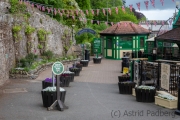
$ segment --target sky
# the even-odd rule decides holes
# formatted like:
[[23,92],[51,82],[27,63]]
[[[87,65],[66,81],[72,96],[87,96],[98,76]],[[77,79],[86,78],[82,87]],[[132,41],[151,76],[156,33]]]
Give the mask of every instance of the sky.
[[[164,0],[164,5],[162,6],[161,0],[155,0],[155,9],[152,5],[150,1],[151,0],[126,0],[126,6],[128,6],[132,4],[133,6],[133,8],[135,8],[137,12],[140,12],[144,14],[148,20],[167,20],[172,17],[175,12],[175,9],[177,13],[178,10],[176,8],[176,1],[179,1],[180,4],[180,0],[174,0],[174,3],[173,0]],[[149,1],[148,9],[147,10],[144,2],[145,1]],[[136,3],[139,3],[140,1],[140,11],[139,11],[137,6]],[[179,3],[179,7],[180,9],[180,5]]]

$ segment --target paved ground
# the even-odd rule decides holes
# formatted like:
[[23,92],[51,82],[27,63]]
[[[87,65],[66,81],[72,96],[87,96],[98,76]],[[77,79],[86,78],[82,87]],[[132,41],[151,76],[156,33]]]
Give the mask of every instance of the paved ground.
[[[84,67],[80,74],[80,76],[76,77],[74,82],[70,83],[70,87],[65,88],[67,92],[66,97],[65,104],[70,107],[62,112],[57,110],[49,111],[43,107],[42,102],[41,93],[42,86],[41,81],[47,77],[51,77],[51,68],[48,69],[40,74],[40,76],[35,80],[10,80],[10,83],[7,84],[0,88],[0,120],[158,120],[180,120],[180,116],[174,116],[174,110],[167,109],[157,106],[153,103],[144,103],[136,102],[136,98],[131,95],[123,95],[119,94],[118,86],[117,84],[120,73],[121,63],[120,61],[110,60],[103,59],[101,64],[94,64],[91,60],[88,67]],[[27,90],[27,92],[9,93],[3,93],[3,91],[8,89],[12,89],[14,88],[26,88],[23,90]]]

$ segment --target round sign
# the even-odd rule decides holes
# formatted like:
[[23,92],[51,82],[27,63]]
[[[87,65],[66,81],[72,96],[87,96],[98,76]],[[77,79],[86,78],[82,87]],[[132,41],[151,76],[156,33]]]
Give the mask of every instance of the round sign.
[[61,75],[59,74],[63,73],[64,69],[64,65],[60,62],[55,62],[52,66],[52,70],[55,75]]

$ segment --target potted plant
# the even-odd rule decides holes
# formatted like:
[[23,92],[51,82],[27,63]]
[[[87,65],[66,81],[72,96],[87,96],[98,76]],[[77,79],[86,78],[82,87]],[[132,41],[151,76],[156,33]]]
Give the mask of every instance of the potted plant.
[[80,72],[80,68],[75,67],[71,67],[70,66],[69,71],[76,73],[75,74],[74,76],[79,76]]
[[70,82],[73,82],[74,81],[74,77],[75,73],[70,71],[64,71],[62,75],[66,76],[70,76]]
[[126,81],[124,82],[120,82],[118,83],[119,89],[119,93],[122,94],[132,94],[132,88],[134,88],[136,83],[131,81]]
[[[43,104],[44,107],[50,107],[55,101],[56,99],[57,101],[57,96],[56,87],[48,87],[46,88],[41,91]],[[65,97],[66,93],[65,89],[64,89],[60,87],[59,91],[60,89],[60,99],[64,104],[65,100]]]
[[96,64],[100,64],[101,63],[101,59],[103,58],[99,57],[98,56],[98,51],[99,50],[95,49],[96,56],[97,57],[93,58],[93,62]]
[[176,109],[177,107],[177,103],[178,103],[177,101],[177,97],[175,97],[169,94],[157,94],[159,95],[155,96],[155,104],[158,105],[159,105],[163,107],[171,109]]
[[[48,87],[52,86],[52,78],[47,78],[43,81],[42,82],[42,89],[44,89]],[[55,81],[56,83],[56,80]]]
[[81,72],[83,65],[84,64],[79,63],[75,63],[75,65],[72,65],[80,69]]
[[124,74],[120,76],[118,76],[119,83],[120,82],[130,81],[130,76],[128,74]]
[[141,102],[154,102],[154,98],[156,91],[155,87],[152,86],[148,86],[142,85],[135,88],[136,97],[136,101]]
[[81,60],[80,63],[81,65],[82,63],[83,67],[88,67],[89,60]]

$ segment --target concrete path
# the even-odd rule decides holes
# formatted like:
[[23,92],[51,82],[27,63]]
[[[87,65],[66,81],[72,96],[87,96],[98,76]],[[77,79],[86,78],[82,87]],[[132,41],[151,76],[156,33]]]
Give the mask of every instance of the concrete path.
[[[180,116],[174,116],[174,110],[170,110],[159,106],[157,106],[153,103],[146,103],[136,102],[136,98],[131,95],[125,95],[119,94],[118,85],[118,76],[122,74],[120,73],[121,67],[121,61],[103,59],[101,64],[93,64],[93,61],[91,60],[88,67],[84,67],[79,76],[75,78],[74,82],[70,82],[70,87],[65,87],[67,92],[66,96],[65,103],[69,108],[64,110],[63,112],[57,110],[47,111],[47,109],[43,107],[41,94],[42,86],[42,81],[47,77],[51,77],[51,68],[47,69],[46,71],[42,72],[38,78],[34,80],[21,80],[13,79],[7,84],[0,88],[0,120],[158,120],[180,120]],[[22,88],[16,93],[6,93],[12,91],[8,89],[13,89],[15,88]]]

